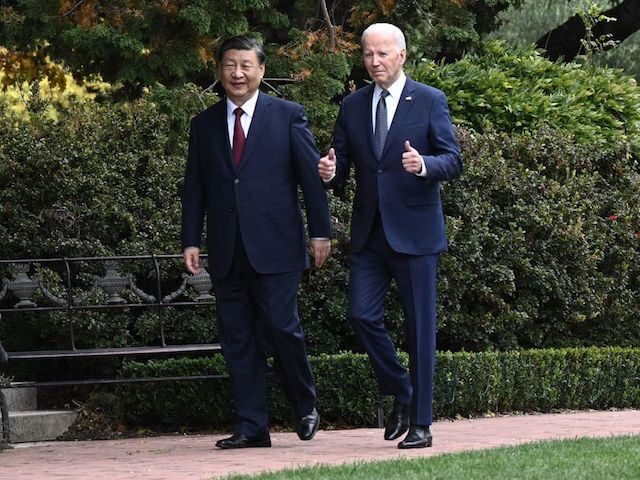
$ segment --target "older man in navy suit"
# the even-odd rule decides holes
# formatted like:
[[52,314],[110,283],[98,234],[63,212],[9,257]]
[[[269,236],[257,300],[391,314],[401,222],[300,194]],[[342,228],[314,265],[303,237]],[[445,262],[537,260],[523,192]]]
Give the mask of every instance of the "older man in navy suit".
[[217,305],[218,332],[224,356],[230,371],[236,421],[233,435],[215,443],[221,449],[271,446],[268,424],[267,393],[267,357],[273,355],[279,365],[284,387],[298,420],[297,433],[301,440],[310,440],[316,433],[320,419],[315,406],[316,396],[314,380],[309,366],[297,308],[297,287],[303,270],[309,266],[305,231],[298,194],[300,186],[306,209],[310,249],[316,266],[321,267],[330,252],[330,220],[325,188],[317,173],[319,158],[303,109],[300,105],[260,93],[259,87],[265,71],[265,56],[261,45],[250,37],[242,36],[224,40],[217,52],[218,70],[227,97],[192,119],[182,205],[182,241],[185,266],[190,273],[198,274],[201,236],[205,214],[207,218],[208,253]]
[[[373,24],[362,34],[364,64],[374,83],[351,94],[343,100],[335,128],[333,146],[319,164],[319,175],[331,186],[343,185],[353,165],[355,171],[356,189],[352,215],[349,296],[349,317],[372,362],[382,393],[394,396],[394,406],[385,428],[384,439],[397,439],[409,430],[405,438],[398,444],[398,448],[416,448],[432,446],[431,433],[436,332],[436,281],[439,256],[447,247],[444,217],[440,197],[440,181],[453,179],[461,173],[462,163],[445,96],[440,90],[415,82],[402,72],[406,57],[405,39],[401,30],[391,24]],[[405,316],[409,362],[409,372],[399,362],[394,345],[383,323],[383,303],[392,278],[397,283]]]

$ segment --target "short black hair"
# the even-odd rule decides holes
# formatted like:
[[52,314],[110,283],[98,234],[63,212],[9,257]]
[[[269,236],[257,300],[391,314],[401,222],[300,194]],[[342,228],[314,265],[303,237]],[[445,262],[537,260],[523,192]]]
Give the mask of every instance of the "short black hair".
[[222,42],[222,43],[218,48],[216,54],[216,61],[220,64],[226,51],[233,49],[242,50],[254,50],[260,64],[265,64],[266,56],[262,44],[258,42],[255,38],[245,35],[241,35],[228,38]]

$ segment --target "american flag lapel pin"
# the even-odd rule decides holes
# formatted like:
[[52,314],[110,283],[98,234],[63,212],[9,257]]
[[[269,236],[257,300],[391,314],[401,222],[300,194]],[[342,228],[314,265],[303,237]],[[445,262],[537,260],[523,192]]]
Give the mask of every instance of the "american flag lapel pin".
[[406,101],[411,101],[412,99],[412,97],[410,96],[408,96],[406,97],[405,98]]

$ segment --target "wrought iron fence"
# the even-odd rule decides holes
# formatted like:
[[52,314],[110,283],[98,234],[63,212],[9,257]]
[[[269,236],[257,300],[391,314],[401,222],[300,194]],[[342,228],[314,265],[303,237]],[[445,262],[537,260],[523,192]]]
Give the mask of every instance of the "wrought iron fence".
[[[0,315],[30,311],[66,311],[69,319],[70,349],[76,350],[76,340],[74,316],[78,311],[101,309],[140,307],[157,307],[159,314],[159,335],[162,346],[166,346],[163,312],[164,307],[174,306],[212,304],[216,301],[210,293],[212,282],[206,270],[206,255],[203,255],[201,273],[197,275],[179,274],[176,267],[181,255],[152,255],[97,257],[86,257],[35,259],[20,259],[0,260],[0,276],[2,283],[0,294]],[[122,273],[123,263],[148,262],[148,268],[137,268],[150,274],[136,277],[133,273]],[[43,279],[40,274],[43,270],[54,273]]]

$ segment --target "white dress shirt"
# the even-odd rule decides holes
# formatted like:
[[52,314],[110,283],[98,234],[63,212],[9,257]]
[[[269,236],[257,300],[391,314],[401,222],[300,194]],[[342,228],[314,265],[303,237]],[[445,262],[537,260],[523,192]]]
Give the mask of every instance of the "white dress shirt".
[[[386,90],[390,93],[385,99],[387,111],[387,124],[389,130],[402,95],[402,93],[406,83],[406,77],[405,73],[401,71],[399,78]],[[375,84],[372,100],[372,128],[375,132],[377,105],[383,89],[377,84]],[[422,162],[422,169],[417,175],[422,177],[426,176],[426,166],[423,157]]]
[[[387,111],[387,127],[390,128],[394,116],[397,109],[402,92],[406,83],[406,75],[401,71],[400,77],[386,90],[390,93],[385,99]],[[376,111],[378,102],[383,89],[377,83],[374,88],[372,103],[372,127],[375,131],[376,119]]]
[[[240,107],[244,112],[240,119],[240,120],[246,139],[255,110],[259,93],[258,89],[253,96],[249,99]],[[233,140],[235,121],[235,109],[239,107],[233,103],[229,98],[226,99],[227,105],[227,125],[230,145],[233,146]]]

